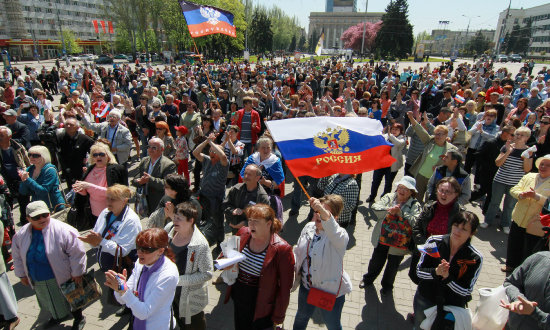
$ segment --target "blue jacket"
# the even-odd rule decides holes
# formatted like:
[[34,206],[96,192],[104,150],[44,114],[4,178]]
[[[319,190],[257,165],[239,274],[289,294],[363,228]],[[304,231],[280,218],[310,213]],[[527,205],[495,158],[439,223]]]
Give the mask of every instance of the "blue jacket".
[[29,172],[29,178],[21,183],[19,187],[19,192],[24,195],[30,195],[33,201],[41,200],[45,202],[51,211],[58,211],[64,208],[64,200],[61,192],[59,188],[59,181],[56,167],[50,163],[44,165],[39,175],[36,179],[32,178],[35,168],[34,164],[27,168],[27,172]]

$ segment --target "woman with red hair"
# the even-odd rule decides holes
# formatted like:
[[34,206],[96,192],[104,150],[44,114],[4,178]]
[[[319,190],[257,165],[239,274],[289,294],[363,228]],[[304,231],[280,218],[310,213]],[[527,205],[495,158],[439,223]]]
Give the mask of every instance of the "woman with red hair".
[[135,264],[132,275],[126,280],[127,271],[125,268],[122,274],[109,270],[106,274],[106,285],[114,290],[115,298],[121,303],[126,305],[132,312],[131,324],[130,328],[135,330],[156,329],[170,329],[171,317],[171,306],[179,277],[179,272],[173,261],[173,252],[168,248],[169,238],[165,230],[158,228],[150,228],[139,233],[136,238],[136,245],[139,262]]
[[165,121],[159,121],[155,123],[156,131],[156,135],[154,136],[164,141],[164,151],[163,155],[171,159],[173,158],[176,152],[175,143],[170,131],[169,126]]
[[265,204],[256,204],[245,209],[245,214],[248,220],[248,227],[242,227],[236,234],[241,237],[239,251],[245,255],[246,259],[238,264],[239,269],[236,282],[227,289],[225,303],[232,297],[234,305],[234,321],[236,330],[263,329],[271,328],[275,325],[283,323],[287,308],[289,303],[290,291],[293,284],[294,258],[292,247],[277,234],[282,228],[281,222],[275,217],[275,213],[271,207]]

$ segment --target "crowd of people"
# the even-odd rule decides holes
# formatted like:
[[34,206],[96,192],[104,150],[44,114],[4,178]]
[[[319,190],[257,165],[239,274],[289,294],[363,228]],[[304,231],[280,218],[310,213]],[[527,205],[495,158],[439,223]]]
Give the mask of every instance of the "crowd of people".
[[[328,329],[339,329],[346,295],[353,290],[352,281],[344,269],[344,257],[361,202],[374,212],[376,224],[370,234],[374,249],[358,289],[368,289],[383,270],[381,295],[391,295],[398,270],[406,254],[411,256],[409,278],[418,285],[410,317],[416,327],[439,329],[449,322],[466,323],[465,310],[483,266],[483,256],[471,242],[478,229],[497,228],[507,235],[506,264],[501,268],[508,276],[504,284],[511,303],[501,305],[511,311],[509,329],[548,328],[547,285],[539,270],[550,261],[544,227],[548,222],[550,185],[550,69],[535,70],[527,63],[517,72],[494,68],[492,62],[482,58],[473,63],[427,63],[417,70],[383,61],[355,63],[334,58],[296,62],[284,57],[281,61],[208,64],[187,62],[163,67],[135,64],[114,64],[112,68],[79,65],[6,70],[0,92],[0,193],[2,252],[0,263],[0,323],[10,330],[18,326],[17,301],[6,273],[13,270],[23,285],[32,286],[41,309],[50,313],[49,328],[73,316],[73,329],[82,329],[86,322],[82,309],[72,310],[59,287],[68,280],[81,284],[87,263],[85,243],[95,250],[104,290],[102,303],[120,306],[116,316],[129,315],[132,329],[205,329],[208,286],[214,275],[213,260],[226,257],[220,252],[229,232],[240,237],[238,249],[246,258],[225,272],[236,272],[236,278],[228,284],[225,300],[233,299],[235,329],[267,329],[283,324],[292,291],[298,289],[298,307],[292,328],[304,329],[318,306]],[[308,217],[294,248],[280,236],[285,217],[297,217],[305,198],[301,187],[292,175],[265,125],[267,121],[321,116],[369,118],[380,122],[382,136],[392,145],[390,153],[396,160],[390,167],[374,170],[371,185],[364,188],[366,174],[337,173],[321,179],[305,176],[299,178],[310,196]],[[288,214],[282,205],[288,184],[294,181]],[[464,209],[469,204],[482,209],[483,219]],[[361,188],[371,191],[366,201],[360,201]],[[13,207],[19,207],[19,222],[13,219]],[[431,308],[437,307],[437,316],[429,315]],[[221,275],[214,283],[226,281]]]

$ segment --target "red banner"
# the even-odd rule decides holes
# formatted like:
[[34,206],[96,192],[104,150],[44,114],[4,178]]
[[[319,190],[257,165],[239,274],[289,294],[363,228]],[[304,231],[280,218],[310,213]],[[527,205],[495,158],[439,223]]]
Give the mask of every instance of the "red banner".
[[96,20],[91,21],[93,22],[94,30],[97,35],[99,32],[98,21]]
[[101,26],[103,31],[103,33],[107,33],[106,30],[106,26],[105,21],[100,21]]
[[108,21],[108,30],[110,34],[114,34],[114,30],[112,21]]

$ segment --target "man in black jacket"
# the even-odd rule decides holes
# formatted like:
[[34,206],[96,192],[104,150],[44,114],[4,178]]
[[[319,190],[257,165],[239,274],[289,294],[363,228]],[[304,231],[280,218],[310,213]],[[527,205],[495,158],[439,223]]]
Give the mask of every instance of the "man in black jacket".
[[31,147],[30,140],[30,132],[27,126],[17,120],[17,115],[16,111],[12,109],[7,109],[3,114],[6,124],[5,126],[9,128],[12,132],[12,136],[11,138],[28,149]]
[[250,205],[261,203],[269,205],[270,201],[268,195],[264,189],[259,183],[262,176],[262,171],[255,163],[247,166],[244,173],[243,182],[231,187],[223,201],[222,208],[234,235],[239,229],[247,224],[244,209]]
[[79,131],[79,122],[74,118],[70,118],[65,120],[65,127],[63,132],[57,134],[57,148],[62,171],[69,187],[72,186],[75,181],[83,179],[83,167],[86,166],[86,156],[94,142],[91,138]]
[[502,147],[507,141],[512,140],[516,128],[510,125],[504,127],[501,132],[497,137],[483,143],[481,147],[477,152],[476,163],[475,183],[480,185],[479,189],[473,191],[471,195],[470,201],[474,201],[487,194],[482,209],[483,214],[485,214],[490,203],[492,192],[492,181],[498,169],[495,163],[495,161],[499,154]]

